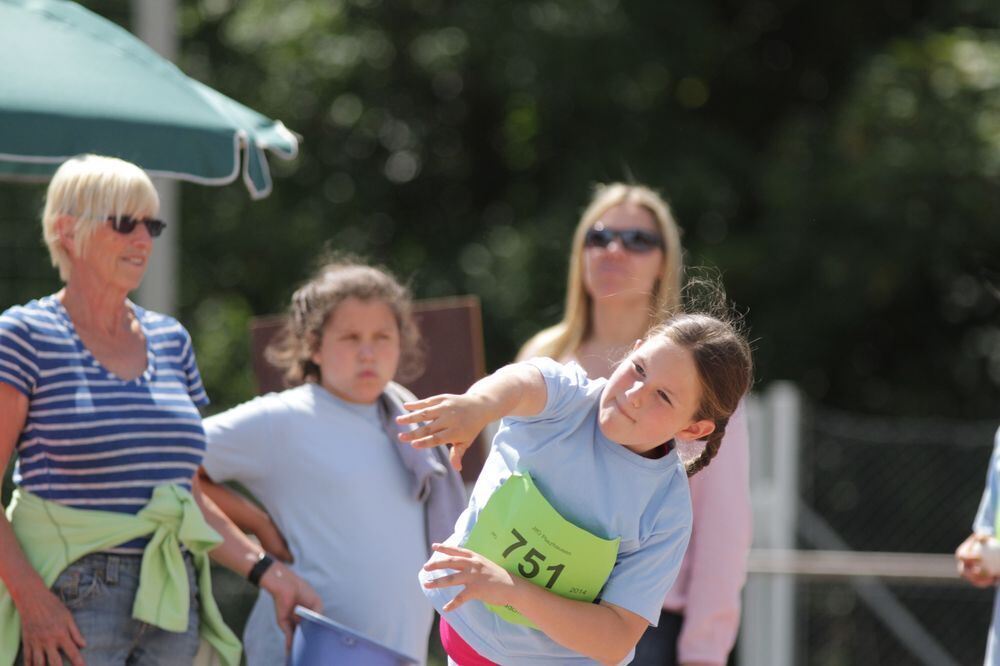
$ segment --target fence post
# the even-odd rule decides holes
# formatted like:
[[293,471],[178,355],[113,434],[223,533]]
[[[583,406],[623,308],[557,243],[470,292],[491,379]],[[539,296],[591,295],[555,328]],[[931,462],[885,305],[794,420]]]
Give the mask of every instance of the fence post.
[[[750,431],[751,494],[754,520],[754,547],[765,549],[794,549],[799,491],[799,453],[801,438],[802,399],[797,389],[791,382],[774,382],[761,396],[752,396],[748,404],[748,420]],[[786,576],[754,576],[749,577],[744,593],[743,616],[739,645],[740,666],[791,666],[795,661],[795,615],[794,578]]]

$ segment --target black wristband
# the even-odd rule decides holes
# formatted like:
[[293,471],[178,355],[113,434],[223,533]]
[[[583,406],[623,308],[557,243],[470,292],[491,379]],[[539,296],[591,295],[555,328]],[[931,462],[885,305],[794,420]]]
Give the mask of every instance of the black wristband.
[[247,580],[255,586],[259,587],[261,578],[268,569],[273,565],[275,561],[271,556],[264,552],[250,570],[247,575]]

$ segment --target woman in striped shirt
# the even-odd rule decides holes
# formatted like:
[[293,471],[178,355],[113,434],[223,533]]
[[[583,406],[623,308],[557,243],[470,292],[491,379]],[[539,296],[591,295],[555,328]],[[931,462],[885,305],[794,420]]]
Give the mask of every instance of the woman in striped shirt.
[[166,225],[155,217],[160,203],[148,176],[136,166],[113,158],[85,155],[64,162],[49,185],[43,217],[44,239],[65,286],[58,292],[0,314],[0,467],[16,452],[15,498],[0,529],[0,666],[12,662],[19,643],[24,664],[62,664],[62,655],[74,664],[189,663],[204,640],[228,663],[239,660],[239,643],[223,623],[211,598],[206,554],[268,590],[275,597],[279,622],[289,634],[294,603],[318,606],[314,592],[285,567],[271,561],[210,503],[206,503],[193,479],[204,454],[205,437],[198,408],[208,403],[187,331],[173,318],[145,310],[126,298],[142,281],[155,239]]

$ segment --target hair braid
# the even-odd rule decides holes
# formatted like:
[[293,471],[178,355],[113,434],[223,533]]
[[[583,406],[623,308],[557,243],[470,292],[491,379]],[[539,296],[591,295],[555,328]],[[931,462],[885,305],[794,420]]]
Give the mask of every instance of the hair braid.
[[717,454],[721,447],[729,417],[718,421],[715,429],[706,440],[705,448],[700,455],[686,465],[687,476],[691,477],[706,467]]

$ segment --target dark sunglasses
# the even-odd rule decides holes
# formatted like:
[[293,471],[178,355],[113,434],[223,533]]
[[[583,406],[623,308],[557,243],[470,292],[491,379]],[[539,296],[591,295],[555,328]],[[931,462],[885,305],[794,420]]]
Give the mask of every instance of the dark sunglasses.
[[614,230],[605,228],[602,223],[597,223],[587,231],[584,240],[584,247],[601,248],[607,248],[614,239],[626,250],[635,253],[647,253],[657,249],[664,249],[663,239],[658,234],[640,229],[634,229]]
[[117,217],[109,216],[108,219],[111,223],[112,230],[125,235],[132,233],[138,224],[144,224],[150,236],[154,238],[160,236],[167,225],[162,220],[154,218],[138,218],[127,215],[122,215]]

